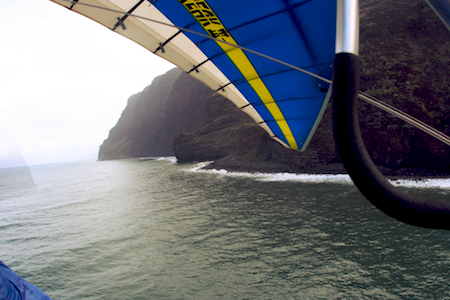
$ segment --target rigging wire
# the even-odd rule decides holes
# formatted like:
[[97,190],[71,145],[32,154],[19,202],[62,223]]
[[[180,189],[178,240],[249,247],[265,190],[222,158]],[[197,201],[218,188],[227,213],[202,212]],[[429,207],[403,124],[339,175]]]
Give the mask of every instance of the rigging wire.
[[450,146],[450,137],[434,128],[412,116],[411,116],[396,108],[369,95],[362,92],[358,92],[358,98],[395,116],[413,126],[432,136],[445,144]]
[[[149,18],[122,11],[96,5],[85,3],[80,3],[79,0],[57,0],[69,3],[73,5],[82,5],[117,13],[123,15],[130,16],[167,26],[179,29],[180,31],[187,32],[218,42],[223,43],[267,59],[303,73],[332,85],[332,81],[319,75],[272,57],[242,46],[224,41],[206,34],[172,24]],[[430,135],[449,146],[450,146],[450,137],[425,123],[406,113],[372,96],[360,91],[358,94],[358,98],[398,118]]]

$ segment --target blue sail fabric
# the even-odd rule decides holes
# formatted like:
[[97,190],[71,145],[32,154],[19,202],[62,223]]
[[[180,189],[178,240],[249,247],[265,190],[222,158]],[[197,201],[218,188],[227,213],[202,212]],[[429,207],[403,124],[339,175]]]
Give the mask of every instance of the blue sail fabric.
[[[332,73],[332,64],[335,48],[336,0],[278,0],[274,1],[240,0],[160,0],[151,2],[175,25],[222,40],[230,44],[242,46],[329,79]],[[304,150],[316,128],[330,96],[329,84],[320,80],[268,59],[192,33],[184,32],[189,39],[207,56],[239,90],[256,110],[278,140],[290,148]],[[193,66],[193,71],[199,67]]]
[[15,273],[8,267],[4,263],[0,261],[0,299],[11,300],[51,300],[48,296],[39,289]]
[[179,0],[92,0],[86,1],[50,0],[81,14],[132,40],[157,55],[171,62],[231,101],[251,117],[274,139],[286,147],[293,149],[305,150],[320,121],[331,94],[329,86],[335,50],[336,22],[337,0]]

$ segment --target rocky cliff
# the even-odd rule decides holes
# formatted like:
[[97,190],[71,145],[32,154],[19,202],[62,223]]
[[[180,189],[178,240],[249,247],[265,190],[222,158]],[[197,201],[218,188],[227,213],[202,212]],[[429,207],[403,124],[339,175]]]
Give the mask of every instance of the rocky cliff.
[[[336,151],[332,131],[331,110],[329,106],[313,139],[305,152],[288,150],[269,138],[267,134],[230,102],[178,70],[173,70],[158,78],[140,94],[132,96],[118,123],[100,149],[99,159],[147,156],[177,155],[179,162],[216,160],[214,167],[225,167],[229,169],[257,171],[344,172]],[[399,108],[448,134],[450,133],[449,94],[450,34],[424,1],[414,0],[410,1],[366,0],[361,2],[361,26],[362,90]],[[365,103],[361,103],[360,119],[364,138],[369,151],[375,162],[388,172],[402,174],[413,168],[428,169],[438,173],[449,171],[450,151],[448,147],[397,119]]]
[[164,156],[174,155],[173,148],[174,136],[180,132],[191,132],[203,126],[206,120],[205,110],[206,106],[205,98],[212,94],[211,90],[207,87],[178,69],[174,69],[154,79],[151,85],[147,87],[141,92],[130,97],[127,105],[116,125],[111,129],[108,137],[100,147],[98,159],[103,160],[135,157]]
[[[381,1],[365,0],[361,6],[361,26],[362,90],[397,107],[449,135],[450,116],[450,108],[450,33],[424,1]],[[367,104],[361,106],[361,122],[366,143],[371,152],[373,159],[384,165],[394,168],[410,167],[447,168],[449,164],[449,147],[397,119]]]

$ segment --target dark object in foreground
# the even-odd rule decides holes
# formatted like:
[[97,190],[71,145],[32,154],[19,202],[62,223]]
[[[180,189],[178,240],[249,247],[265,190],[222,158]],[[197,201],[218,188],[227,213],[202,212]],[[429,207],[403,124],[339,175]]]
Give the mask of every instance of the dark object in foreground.
[[8,267],[4,263],[0,261],[0,298],[10,300],[51,300],[48,296],[39,289],[15,273]]
[[429,199],[421,199],[405,193],[391,185],[377,168],[370,157],[362,139],[359,125],[358,112],[358,96],[360,72],[359,68],[360,64],[359,57],[353,54],[345,53],[340,53],[335,56],[334,69],[333,98],[335,139],[339,154],[346,169],[355,184],[365,197],[373,204],[388,215],[403,222],[417,226],[441,229],[450,229],[450,201]]

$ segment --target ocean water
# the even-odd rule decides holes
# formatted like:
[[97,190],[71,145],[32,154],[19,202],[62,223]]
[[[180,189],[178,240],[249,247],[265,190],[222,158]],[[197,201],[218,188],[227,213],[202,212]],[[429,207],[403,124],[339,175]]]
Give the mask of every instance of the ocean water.
[[[224,171],[200,171],[196,164],[176,164],[174,158],[97,161],[36,166],[0,170],[0,259],[20,275],[39,287],[53,299],[358,299],[450,299],[450,232],[412,227],[385,216],[364,199],[346,176],[228,173]],[[450,180],[398,181],[393,183],[413,193],[432,197],[449,198]]]

